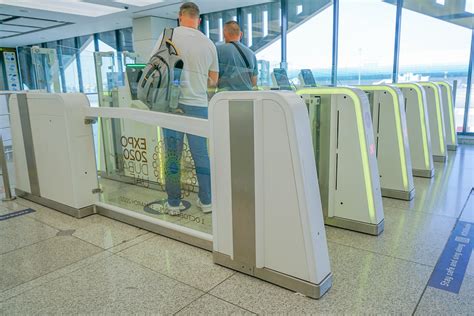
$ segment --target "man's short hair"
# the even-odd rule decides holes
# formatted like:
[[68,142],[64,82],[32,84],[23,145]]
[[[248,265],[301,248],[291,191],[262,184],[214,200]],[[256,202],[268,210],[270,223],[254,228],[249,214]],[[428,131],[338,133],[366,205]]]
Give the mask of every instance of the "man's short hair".
[[184,2],[180,7],[179,14],[180,16],[185,15],[186,15],[193,18],[198,18],[200,15],[200,11],[198,6],[193,2]]
[[239,36],[241,31],[239,24],[236,21],[232,20],[225,23],[224,28],[231,36]]

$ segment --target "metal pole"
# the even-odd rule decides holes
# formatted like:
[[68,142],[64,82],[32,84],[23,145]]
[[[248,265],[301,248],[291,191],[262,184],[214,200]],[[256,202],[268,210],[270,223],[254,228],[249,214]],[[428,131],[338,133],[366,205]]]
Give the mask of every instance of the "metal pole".
[[394,57],[393,68],[392,76],[392,80],[393,84],[398,82],[399,68],[399,62],[400,40],[401,29],[402,17],[402,10],[404,2],[404,0],[397,0],[396,22],[395,31]]
[[337,86],[338,54],[338,39],[339,31],[338,33],[339,19],[339,0],[334,0],[333,3],[333,27],[332,56],[332,69],[331,82],[332,86]]
[[466,133],[467,131],[468,118],[470,102],[471,92],[472,79],[473,75],[474,53],[474,30],[472,30],[471,42],[471,46],[470,59],[468,72],[466,98],[464,117],[463,126],[463,133]]
[[287,69],[287,42],[288,20],[288,0],[281,0],[281,14],[282,18],[281,29],[281,63],[280,67],[284,69]]
[[80,54],[81,47],[80,43],[80,39],[79,37],[75,37],[74,42],[75,40],[75,53],[78,76],[79,90],[82,94],[84,91],[84,87],[82,73],[82,68]]
[[59,66],[59,72],[62,88],[62,92],[65,93],[67,92],[66,83],[65,73],[64,68],[63,55],[63,51],[62,42],[63,41],[59,40],[57,42],[57,55]]
[[457,92],[458,80],[453,80],[453,86],[452,84],[453,90],[452,96],[453,108],[453,112],[456,106],[456,100]]
[[2,170],[2,175],[5,193],[5,197],[1,200],[6,201],[10,201],[16,199],[14,198],[17,198],[12,196],[11,190],[8,173],[7,164],[5,156],[4,148],[3,143],[3,138],[1,134],[0,136],[0,163]]

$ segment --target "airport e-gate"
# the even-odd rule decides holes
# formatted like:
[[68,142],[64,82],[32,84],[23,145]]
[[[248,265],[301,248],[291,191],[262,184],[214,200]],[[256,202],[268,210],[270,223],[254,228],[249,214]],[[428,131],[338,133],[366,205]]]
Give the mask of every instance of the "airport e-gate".
[[370,85],[366,86],[356,86],[367,93],[369,100],[372,118],[374,135],[376,147],[376,153],[382,193],[382,196],[406,200],[410,200],[414,198],[415,192],[412,170],[410,151],[408,140],[407,125],[405,112],[403,95],[399,89],[388,85]]
[[176,239],[198,245],[205,245],[206,239],[200,243],[194,239],[207,238],[204,234],[158,219],[148,220],[141,214],[116,206],[110,206],[98,201],[98,181],[91,124],[97,117],[128,119],[185,132],[209,138],[213,181],[213,235],[209,237],[213,245],[215,262],[315,298],[321,297],[331,286],[332,280],[314,155],[307,110],[303,101],[292,92],[262,91],[264,92],[223,93],[212,100],[210,108],[210,120],[128,108],[90,108],[88,99],[82,94],[62,94],[26,93],[12,96],[10,103],[17,183],[17,194],[36,202],[77,217],[97,213],[134,224]]
[[432,151],[430,126],[426,96],[423,87],[417,83],[399,83],[394,85],[402,91],[404,99],[407,127],[411,158],[413,176],[431,178],[434,176],[434,168]]
[[379,235],[384,229],[384,216],[379,175],[376,157],[376,149],[369,102],[366,94],[361,89],[346,87],[327,87],[323,88],[309,88],[298,90],[297,94],[304,99],[308,107],[320,188],[325,224],[375,235]]
[[443,109],[443,101],[441,95],[441,88],[436,84],[432,82],[418,82],[424,88],[426,96],[431,139],[433,160],[439,162],[445,162],[447,159],[447,149],[446,136],[445,121]]
[[452,85],[445,81],[434,82],[441,88],[441,97],[445,128],[446,133],[446,137],[447,149],[450,151],[456,151],[457,147],[457,136],[455,120],[454,113],[454,108],[453,89]]

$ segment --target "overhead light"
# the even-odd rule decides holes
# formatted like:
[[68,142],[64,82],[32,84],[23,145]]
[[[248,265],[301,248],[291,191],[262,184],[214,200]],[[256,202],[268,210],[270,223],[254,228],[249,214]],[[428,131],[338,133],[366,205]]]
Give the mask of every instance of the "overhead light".
[[40,0],[42,1],[34,0],[0,0],[0,4],[2,4],[33,9],[57,12],[79,15],[93,17],[97,17],[123,11],[124,9],[97,4],[93,3],[83,2],[79,0],[70,0],[66,1],[62,0]]
[[436,3],[440,5],[445,5],[445,0],[436,0]]
[[119,3],[136,6],[140,6],[138,7],[150,5],[163,2],[165,0],[114,0],[114,2]]

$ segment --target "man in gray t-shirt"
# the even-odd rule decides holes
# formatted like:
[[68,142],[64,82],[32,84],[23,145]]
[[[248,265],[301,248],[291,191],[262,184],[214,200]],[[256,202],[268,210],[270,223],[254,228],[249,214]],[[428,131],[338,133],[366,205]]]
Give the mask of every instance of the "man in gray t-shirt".
[[[208,89],[214,90],[218,79],[218,66],[216,49],[213,43],[203,34],[198,29],[200,18],[200,12],[198,6],[192,2],[186,2],[181,5],[179,12],[179,27],[174,28],[172,40],[184,62],[184,66],[180,81],[180,92],[178,109],[185,115],[204,119],[208,119],[208,99],[207,95]],[[186,133],[187,144],[194,163],[197,179],[181,179],[181,161],[184,144],[184,132],[163,128],[163,135],[165,146],[165,183],[167,195],[167,200],[162,206],[162,212],[169,215],[178,216],[187,207],[182,201],[181,184],[186,181],[199,184],[198,198],[195,205],[205,213],[210,213],[212,208],[210,165],[206,138]],[[153,52],[157,51],[161,42],[160,38]]]
[[257,74],[258,76],[257,61],[254,52],[240,42],[242,35],[239,25],[234,21],[225,22],[223,33],[224,33],[225,43],[217,46],[217,51],[219,63],[219,74],[218,89],[221,91],[245,91],[252,90],[257,84]]

